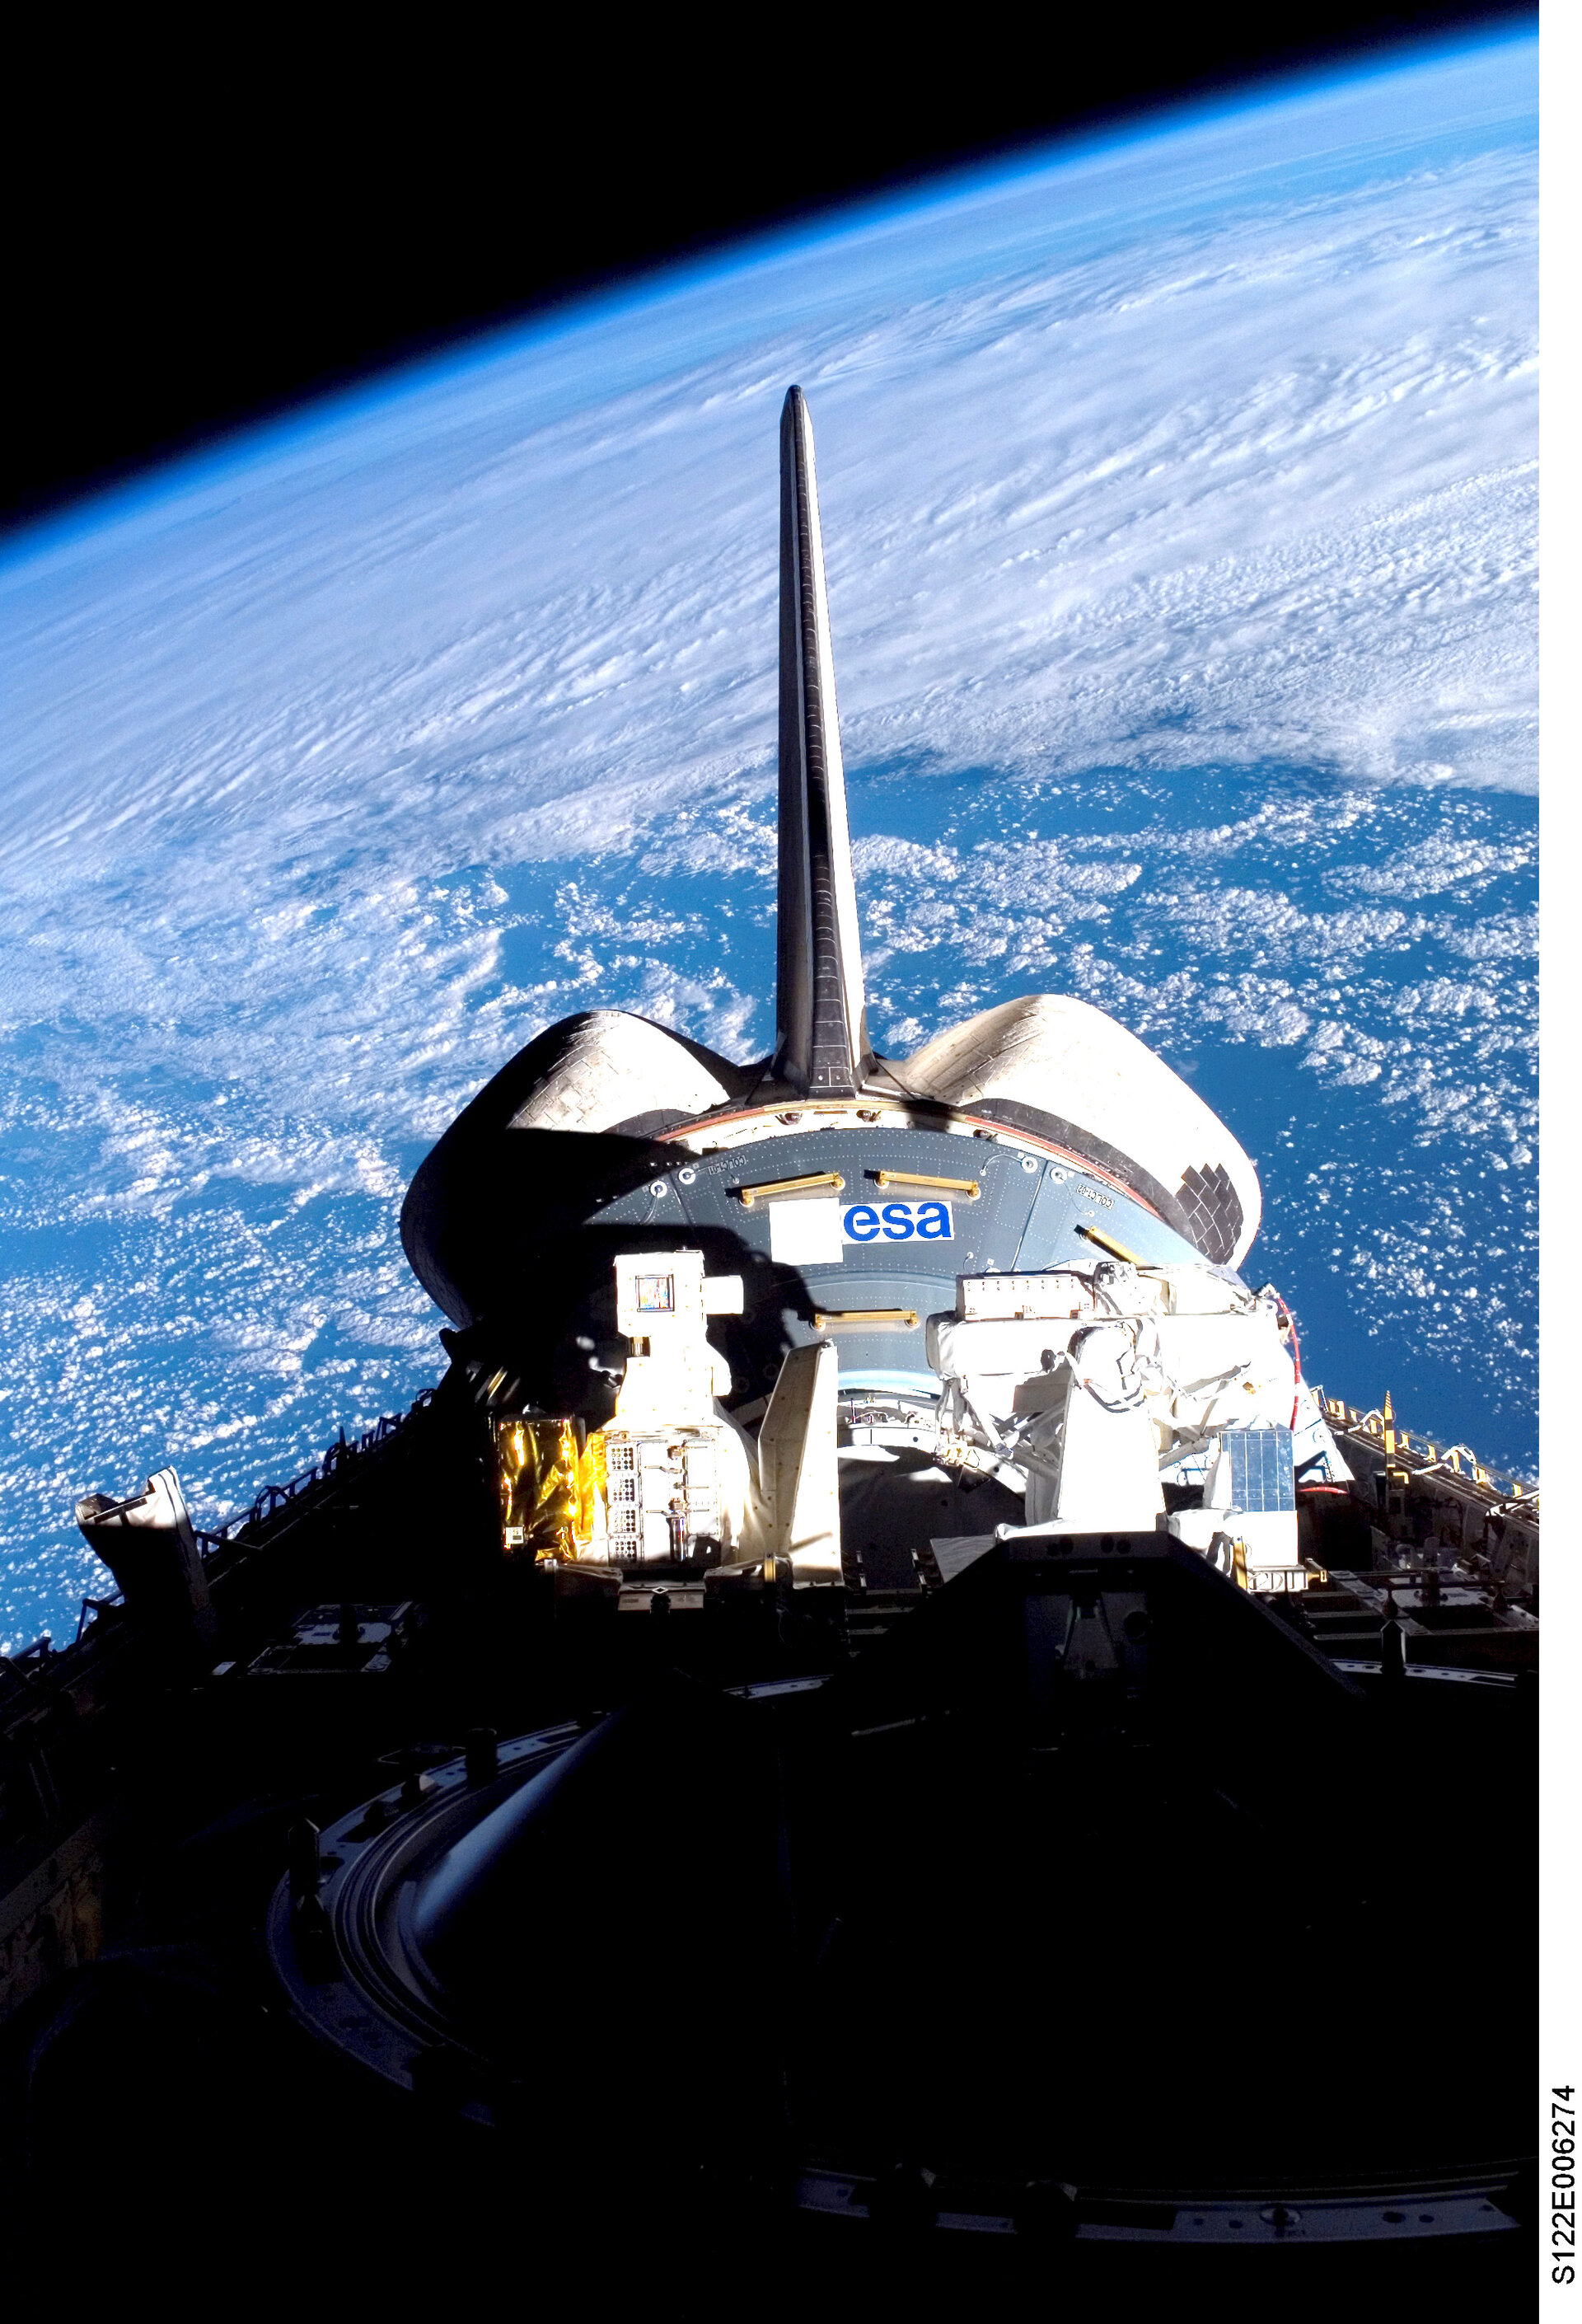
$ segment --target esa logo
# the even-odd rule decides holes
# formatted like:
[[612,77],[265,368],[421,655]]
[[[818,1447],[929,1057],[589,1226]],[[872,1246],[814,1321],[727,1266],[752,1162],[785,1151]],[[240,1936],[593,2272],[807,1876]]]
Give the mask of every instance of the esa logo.
[[953,1240],[951,1205],[944,1201],[911,1202],[893,1201],[878,1204],[860,1203],[845,1207],[842,1219],[842,1241],[853,1244],[867,1244],[881,1240],[898,1242],[915,1239],[932,1241]]

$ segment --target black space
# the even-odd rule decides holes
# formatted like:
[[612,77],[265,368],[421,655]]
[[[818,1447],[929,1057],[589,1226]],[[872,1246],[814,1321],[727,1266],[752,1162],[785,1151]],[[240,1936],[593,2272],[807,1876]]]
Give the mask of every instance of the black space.
[[[9,258],[0,280],[7,344],[0,426],[0,526],[18,523],[157,458],[332,385],[648,265],[937,170],[1264,76],[1429,37],[1533,21],[1527,8],[1314,5],[1273,11],[1207,5],[1159,24],[1133,9],[823,19],[795,11],[693,19],[520,16],[508,24],[374,17],[334,31],[255,12],[157,33],[143,23],[97,33],[85,18],[52,50],[14,54],[5,150]],[[799,43],[816,68],[798,72]]]

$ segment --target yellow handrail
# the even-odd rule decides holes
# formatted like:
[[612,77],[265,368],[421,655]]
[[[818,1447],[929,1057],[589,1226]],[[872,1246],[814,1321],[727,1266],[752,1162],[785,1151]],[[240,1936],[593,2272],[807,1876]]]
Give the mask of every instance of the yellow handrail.
[[814,1323],[815,1331],[842,1328],[859,1328],[888,1324],[915,1330],[918,1321],[917,1312],[911,1309],[889,1308],[880,1309],[814,1313]]
[[922,1174],[915,1174],[880,1169],[872,1174],[878,1187],[883,1188],[892,1185],[932,1188],[953,1192],[969,1200],[979,1199],[981,1189],[979,1181]]
[[1080,1222],[1075,1229],[1077,1234],[1124,1262],[1135,1266],[1140,1266],[1145,1263],[1130,1250],[1098,1229]]
[[737,1189],[744,1207],[751,1207],[756,1201],[781,1195],[809,1192],[827,1187],[837,1193],[843,1191],[846,1182],[840,1172],[830,1171],[774,1182],[767,1182]]

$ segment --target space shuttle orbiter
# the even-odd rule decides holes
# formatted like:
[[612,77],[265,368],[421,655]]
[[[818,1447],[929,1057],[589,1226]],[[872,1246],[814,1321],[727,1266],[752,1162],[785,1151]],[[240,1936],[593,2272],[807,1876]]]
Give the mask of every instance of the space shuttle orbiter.
[[[1236,1273],[1259,1220],[1253,1166],[1206,1106],[1128,1031],[1075,998],[1011,998],[893,1064],[873,1053],[867,1019],[809,414],[795,387],[782,414],[779,915],[774,1046],[747,1065],[613,1008],[543,1030],[466,1107],[416,1174],[401,1219],[407,1253],[451,1321],[446,1372],[393,1432],[383,1423],[206,1541],[167,1469],[139,1495],[84,1497],[78,1523],[124,1585],[125,1603],[87,1600],[77,1645],[1,1658],[0,1886],[0,2005],[23,2003],[0,2055],[28,2131],[18,2193],[73,2216],[90,2136],[131,2246],[168,2227],[169,2161],[215,2108],[254,2218],[307,2220],[320,2275],[361,2223],[453,2273],[486,2241],[547,2265],[616,2241],[683,2281],[720,2255],[739,2277],[958,2269],[976,2245],[985,2283],[1138,2284],[1346,2292],[1365,2283],[1484,2285],[1492,2314],[1528,2259],[1536,2184],[1526,2061],[1506,2043],[1420,2043],[1412,2075],[1373,2075],[1365,2106],[1311,2033],[1344,2000],[1356,1952],[1413,1961],[1429,1924],[1455,1959],[1501,1958],[1503,2000],[1522,2007],[1520,1897],[1533,1887],[1519,1777],[1531,1726],[1539,1526],[1525,1499],[1312,1389],[1280,1295]],[[329,1816],[258,1813],[259,1775]]]

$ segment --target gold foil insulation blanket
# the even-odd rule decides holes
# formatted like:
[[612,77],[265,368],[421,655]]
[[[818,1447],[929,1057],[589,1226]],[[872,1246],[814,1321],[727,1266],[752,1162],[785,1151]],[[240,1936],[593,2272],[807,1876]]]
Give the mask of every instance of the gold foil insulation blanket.
[[504,1545],[508,1555],[539,1560],[549,1557],[575,1558],[593,1539],[594,1496],[603,1480],[602,1441],[596,1434],[579,1452],[574,1424],[569,1419],[496,1418],[493,1427]]

